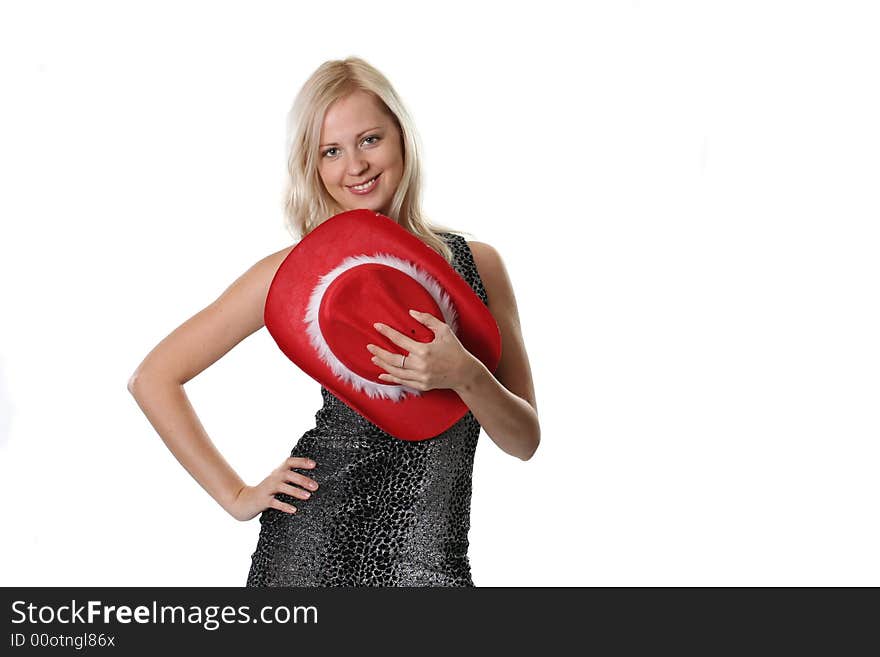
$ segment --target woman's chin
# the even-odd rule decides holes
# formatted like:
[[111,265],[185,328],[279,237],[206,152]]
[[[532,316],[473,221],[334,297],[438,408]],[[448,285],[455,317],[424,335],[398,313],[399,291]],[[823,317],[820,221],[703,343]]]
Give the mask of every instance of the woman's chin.
[[388,212],[389,210],[386,204],[379,200],[373,200],[365,199],[361,202],[353,201],[355,202],[349,201],[338,206],[342,208],[339,212],[349,211],[353,210],[364,209],[370,210],[388,216]]

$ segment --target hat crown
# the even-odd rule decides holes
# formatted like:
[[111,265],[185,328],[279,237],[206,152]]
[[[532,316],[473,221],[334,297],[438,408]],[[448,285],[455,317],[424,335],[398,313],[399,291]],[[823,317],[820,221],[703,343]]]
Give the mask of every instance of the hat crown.
[[421,391],[405,385],[388,383],[377,377],[385,371],[372,361],[372,354],[366,350],[366,344],[375,344],[394,354],[407,355],[408,351],[377,331],[372,324],[380,322],[418,342],[431,342],[434,338],[433,332],[409,314],[410,309],[429,313],[449,325],[453,332],[457,332],[457,313],[449,296],[437,280],[410,260],[384,253],[350,255],[320,279],[312,294],[304,320],[311,342],[320,358],[343,383],[373,398],[385,398],[398,401],[408,395],[419,396]]
[[437,303],[422,285],[400,270],[376,263],[370,263],[350,269],[338,276],[328,287],[323,296],[318,313],[320,328],[331,350],[350,370],[381,385],[388,385],[377,378],[384,370],[371,362],[372,354],[366,350],[366,344],[374,344],[388,351],[403,356],[408,352],[374,329],[373,323],[380,322],[419,342],[431,342],[434,338],[433,332],[409,314],[410,308],[429,313],[441,319],[443,315]]

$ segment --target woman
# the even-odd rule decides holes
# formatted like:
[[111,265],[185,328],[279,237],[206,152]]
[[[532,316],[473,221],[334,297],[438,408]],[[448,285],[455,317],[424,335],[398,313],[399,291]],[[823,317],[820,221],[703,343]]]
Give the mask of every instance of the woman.
[[502,340],[502,358],[494,374],[464,348],[442,322],[430,316],[421,318],[437,335],[430,353],[410,353],[402,369],[398,356],[369,344],[375,362],[387,372],[379,378],[423,389],[455,389],[470,411],[442,435],[423,441],[403,441],[385,433],[322,387],[323,407],[316,413],[316,426],[303,434],[286,459],[255,487],[244,483],[212,444],[187,399],[182,386],[263,325],[264,304],[273,275],[293,245],[263,258],[236,280],[214,302],[180,326],[148,354],[129,382],[129,390],[175,457],[225,510],[242,522],[260,515],[261,530],[247,580],[247,586],[474,586],[467,556],[473,458],[481,427],[503,451],[527,461],[539,445],[540,429],[530,369],[521,334],[514,295],[500,255],[490,246],[428,224],[420,209],[420,164],[414,127],[396,92],[382,74],[361,59],[352,57],[323,63],[302,87],[291,111],[288,194],[285,209],[290,228],[303,237],[333,214],[357,208],[371,209],[392,218],[446,258],[487,305],[499,327]]

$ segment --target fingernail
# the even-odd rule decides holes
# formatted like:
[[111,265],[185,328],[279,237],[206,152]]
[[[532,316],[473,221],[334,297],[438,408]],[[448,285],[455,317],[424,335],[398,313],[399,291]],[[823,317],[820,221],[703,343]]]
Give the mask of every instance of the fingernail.
[[381,328],[382,325],[379,323],[374,323],[373,326],[377,329]]

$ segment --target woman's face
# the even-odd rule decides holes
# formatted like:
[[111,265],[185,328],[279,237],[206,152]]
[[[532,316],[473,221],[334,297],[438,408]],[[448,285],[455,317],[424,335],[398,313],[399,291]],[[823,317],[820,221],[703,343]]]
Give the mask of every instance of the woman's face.
[[[403,168],[403,153],[401,135],[394,120],[384,111],[381,102],[372,94],[359,90],[334,102],[326,111],[321,130],[318,163],[319,174],[327,191],[344,210],[368,209],[386,214],[402,176]],[[354,186],[362,183],[369,183],[359,189]]]

